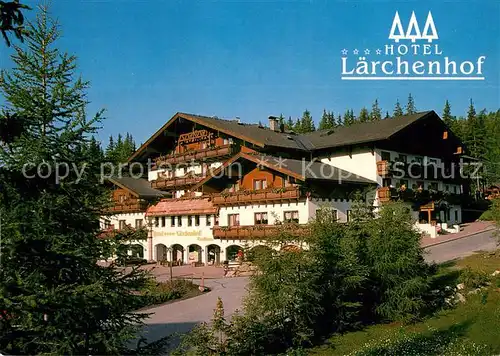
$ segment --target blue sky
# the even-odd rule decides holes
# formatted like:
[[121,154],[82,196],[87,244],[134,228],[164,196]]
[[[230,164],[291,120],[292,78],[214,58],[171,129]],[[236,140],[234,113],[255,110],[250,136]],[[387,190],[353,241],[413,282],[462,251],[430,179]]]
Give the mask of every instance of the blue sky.
[[[99,137],[105,140],[111,133],[132,132],[138,144],[143,142],[177,111],[231,118],[238,116],[245,122],[266,121],[269,115],[299,116],[307,108],[317,121],[324,108],[338,113],[352,107],[357,113],[364,106],[369,108],[376,97],[383,109],[392,112],[396,98],[404,104],[410,91],[415,98],[417,109],[442,111],[445,99],[451,100],[453,115],[465,114],[469,98],[473,98],[477,108],[498,109],[500,105],[500,1],[406,1],[402,2],[376,1],[152,1],[117,0],[95,1],[52,1],[51,10],[62,26],[63,34],[59,47],[79,57],[79,67],[85,79],[91,81],[89,114],[104,107],[107,117]],[[440,38],[437,42],[445,55],[457,60],[474,60],[485,54],[484,74],[487,80],[466,82],[458,81],[341,81],[341,49],[375,49],[389,43],[388,37],[395,11],[407,22],[413,10],[422,26],[430,9]],[[2,69],[9,66],[8,51],[3,46],[0,57]]]

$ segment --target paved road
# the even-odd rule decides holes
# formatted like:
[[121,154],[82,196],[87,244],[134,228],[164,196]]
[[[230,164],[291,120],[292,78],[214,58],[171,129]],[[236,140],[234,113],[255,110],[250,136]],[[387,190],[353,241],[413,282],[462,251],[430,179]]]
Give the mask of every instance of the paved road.
[[200,296],[156,307],[144,312],[154,313],[146,322],[145,332],[144,335],[148,340],[152,341],[174,333],[184,333],[188,331],[195,325],[201,322],[211,320],[218,296],[222,297],[226,316],[233,314],[239,308],[241,308],[243,298],[247,292],[248,277],[241,277],[237,278],[229,278],[223,279],[205,280],[205,285],[213,290]]
[[470,255],[478,251],[491,251],[497,249],[497,239],[494,235],[494,231],[488,231],[457,240],[448,242],[438,245],[429,247],[425,249],[427,251],[426,260],[430,262],[434,262],[438,263],[463,257]]

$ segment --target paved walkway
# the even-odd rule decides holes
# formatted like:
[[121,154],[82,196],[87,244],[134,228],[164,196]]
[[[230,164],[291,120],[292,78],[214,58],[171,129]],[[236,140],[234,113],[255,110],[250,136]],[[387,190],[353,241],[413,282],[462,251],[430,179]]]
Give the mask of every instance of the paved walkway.
[[470,223],[461,225],[461,232],[453,234],[439,235],[435,238],[426,237],[421,239],[421,243],[422,247],[427,247],[440,244],[445,243],[483,232],[493,230],[495,225],[491,222],[478,221]]
[[[210,292],[196,297],[167,304],[143,311],[149,313],[153,313],[146,322],[146,326],[144,330],[144,335],[149,341],[153,341],[168,335],[175,333],[183,333],[187,332],[198,323],[211,320],[218,296],[222,298],[226,317],[234,313],[237,309],[241,309],[243,298],[247,292],[248,278],[245,277],[233,278],[206,280],[206,286],[212,289]],[[195,280],[196,284],[200,282]]]

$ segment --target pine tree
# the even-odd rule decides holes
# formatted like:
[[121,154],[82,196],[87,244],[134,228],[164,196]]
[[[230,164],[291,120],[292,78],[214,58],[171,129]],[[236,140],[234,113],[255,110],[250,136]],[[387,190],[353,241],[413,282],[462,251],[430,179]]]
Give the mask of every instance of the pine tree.
[[393,117],[403,116],[403,111],[401,106],[399,102],[399,100],[397,100],[394,111],[393,112]]
[[319,130],[322,130],[333,129],[336,125],[334,116],[332,112],[327,112],[325,109],[319,123]]
[[297,131],[301,133],[306,133],[315,131],[315,127],[312,116],[308,110],[305,110],[301,118],[300,131]]
[[[76,58],[61,52],[54,46],[60,35],[57,25],[48,17],[46,8],[42,8],[33,25],[27,25],[30,32],[26,45],[16,48],[12,58],[15,68],[1,73],[0,89],[11,117],[23,117],[23,130],[0,148],[0,216],[2,220],[2,265],[0,271],[0,309],[5,317],[0,318],[0,351],[10,354],[129,354],[128,344],[135,336],[145,315],[131,312],[137,308],[137,298],[131,293],[145,283],[144,274],[134,269],[130,274],[118,272],[113,266],[105,267],[96,264],[101,258],[109,255],[115,240],[99,239],[100,229],[99,220],[106,207],[108,193],[99,182],[99,162],[89,155],[89,138],[102,118],[100,113],[90,120],[82,116],[86,103],[85,92],[89,84],[77,77]],[[66,163],[70,169],[55,171],[56,164],[60,168]],[[75,164],[81,175],[72,168]]]
[[366,122],[370,121],[370,115],[367,109],[363,107],[360,112],[359,117],[359,122],[363,123]]
[[344,115],[344,117],[343,122],[344,126],[350,126],[355,123],[355,118],[353,112],[353,110],[347,110]]
[[289,116],[288,120],[286,121],[285,128],[288,131],[293,131],[294,129],[294,123],[291,117]]
[[454,119],[452,115],[451,114],[451,106],[448,100],[446,100],[443,112],[442,118],[444,122],[449,128],[453,129]]
[[378,121],[382,119],[382,117],[381,110],[379,106],[378,99],[376,99],[373,104],[372,107],[371,114],[370,112],[371,121]]
[[339,114],[336,121],[336,126],[343,126],[344,123],[341,115]]
[[390,115],[388,111],[387,110],[384,118],[385,119],[390,119]]
[[411,94],[411,92],[408,97],[408,101],[406,107],[406,114],[408,115],[415,114],[417,111],[415,105],[414,100]]

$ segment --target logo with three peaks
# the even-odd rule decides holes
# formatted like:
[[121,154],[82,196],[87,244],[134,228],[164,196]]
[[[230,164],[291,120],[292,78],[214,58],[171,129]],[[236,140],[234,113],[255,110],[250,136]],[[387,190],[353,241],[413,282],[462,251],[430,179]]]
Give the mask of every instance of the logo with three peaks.
[[396,11],[389,33],[388,39],[394,41],[378,46],[361,50],[355,48],[351,50],[345,48],[341,50],[341,80],[484,80],[483,69],[486,57],[482,55],[473,60],[458,61],[444,54],[438,42],[439,36],[431,11],[428,12],[422,28],[414,11],[413,11],[407,23],[402,21],[399,12]]

